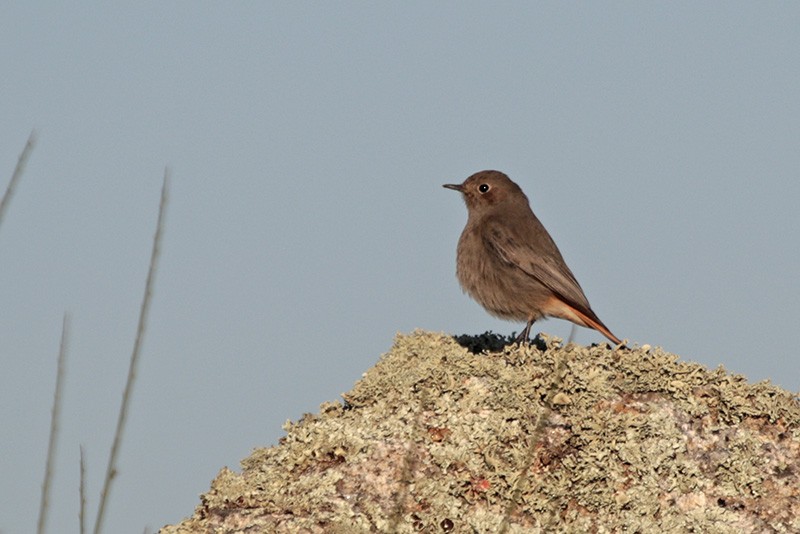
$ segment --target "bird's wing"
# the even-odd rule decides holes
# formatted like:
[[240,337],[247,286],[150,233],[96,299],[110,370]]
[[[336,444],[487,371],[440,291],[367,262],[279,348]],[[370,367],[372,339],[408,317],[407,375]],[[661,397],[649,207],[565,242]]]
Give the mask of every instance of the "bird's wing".
[[[549,313],[598,330],[616,344],[622,343],[603,323],[592,310],[579,284],[566,264],[552,239],[537,219],[534,226],[529,229],[528,236],[513,232],[510,228],[495,220],[487,219],[484,223],[483,239],[487,248],[495,253],[500,260],[516,267],[542,284],[553,292],[555,307],[550,309]],[[537,250],[530,242],[535,240],[541,249]]]
[[[484,240],[487,248],[494,251],[501,260],[518,268],[541,283],[567,304],[585,313],[594,315],[580,286],[573,274],[567,266],[549,235],[543,227],[537,229],[537,236],[520,236],[511,231],[508,226],[503,225],[498,221],[489,219],[484,221]],[[536,237],[542,244],[544,250],[536,250],[528,241]]]

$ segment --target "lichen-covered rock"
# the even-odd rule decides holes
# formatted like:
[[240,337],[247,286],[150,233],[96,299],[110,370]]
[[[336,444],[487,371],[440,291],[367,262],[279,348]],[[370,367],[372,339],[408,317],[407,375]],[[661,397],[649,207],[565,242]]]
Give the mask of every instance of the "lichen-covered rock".
[[[316,533],[403,532],[701,532],[705,533],[800,532],[800,404],[797,397],[768,383],[748,384],[744,378],[678,361],[677,357],[657,349],[610,349],[605,346],[583,347],[545,338],[536,346],[508,346],[497,352],[475,354],[445,335],[419,332],[398,336],[393,347],[344,397],[344,403],[325,403],[319,413],[286,425],[287,434],[277,446],[256,451],[244,461],[241,475],[223,468],[191,517],[177,525],[164,527],[163,533],[303,532]],[[461,341],[474,349],[481,337]]]

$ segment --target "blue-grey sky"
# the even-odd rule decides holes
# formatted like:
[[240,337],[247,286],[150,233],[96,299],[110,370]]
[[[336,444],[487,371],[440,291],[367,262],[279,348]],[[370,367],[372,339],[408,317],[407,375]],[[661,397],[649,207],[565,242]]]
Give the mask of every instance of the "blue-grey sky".
[[[461,181],[476,170],[502,169],[523,187],[603,321],[620,337],[661,347],[694,361],[800,390],[800,367],[794,335],[800,322],[800,214],[800,4],[769,2],[570,3],[422,2],[386,3],[213,3],[144,1],[128,6],[100,3],[14,2],[0,9],[0,174],[4,188],[31,129],[40,137],[0,230],[0,424],[0,532],[28,532],[35,526],[45,457],[62,314],[70,312],[72,321],[50,532],[77,532],[79,443],[88,450],[89,515],[94,516],[138,319],[164,167],[172,168],[171,196],[151,315],[107,522],[107,532],[138,533],[189,516],[221,466],[235,467],[254,448],[277,443],[282,424],[339,397],[391,346],[394,334],[420,328],[457,334],[519,331],[522,325],[495,320],[461,292],[455,277],[455,246],[467,216],[462,200],[440,184]],[[552,319],[534,328],[565,337],[571,325]],[[599,333],[581,329],[578,343],[603,342]]]

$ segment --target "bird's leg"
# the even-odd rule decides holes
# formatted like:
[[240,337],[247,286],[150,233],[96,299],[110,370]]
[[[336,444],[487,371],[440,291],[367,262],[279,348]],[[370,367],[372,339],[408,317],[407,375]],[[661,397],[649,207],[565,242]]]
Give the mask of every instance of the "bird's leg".
[[529,334],[532,326],[535,320],[529,320],[526,326],[523,330],[517,337],[514,342],[517,343],[529,343]]

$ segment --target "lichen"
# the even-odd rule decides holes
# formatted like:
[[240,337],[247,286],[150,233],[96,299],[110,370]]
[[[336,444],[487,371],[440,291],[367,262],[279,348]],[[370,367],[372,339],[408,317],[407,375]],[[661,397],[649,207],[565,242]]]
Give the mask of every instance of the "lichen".
[[[241,475],[223,468],[191,517],[177,525],[163,528],[162,533],[225,532],[647,532],[658,530],[685,532],[800,532],[800,404],[796,396],[768,383],[749,384],[743,377],[685,362],[659,349],[563,346],[559,339],[543,337],[535,344],[504,346],[491,336],[459,338],[419,331],[397,336],[393,348],[338,402],[325,402],[317,413],[285,425],[286,435],[276,447],[259,449],[243,461]],[[495,352],[480,352],[481,345],[491,347]]]

